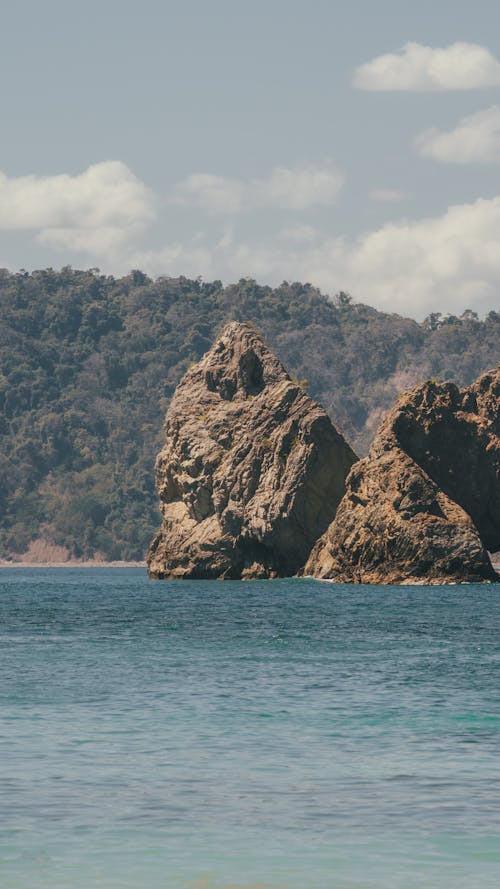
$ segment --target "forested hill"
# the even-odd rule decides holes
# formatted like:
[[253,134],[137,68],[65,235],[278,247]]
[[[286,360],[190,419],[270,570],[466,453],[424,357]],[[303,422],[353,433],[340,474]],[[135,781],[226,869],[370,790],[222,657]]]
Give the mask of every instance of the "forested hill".
[[459,317],[434,315],[421,324],[353,303],[345,293],[331,301],[310,285],[284,283],[275,290],[246,280],[224,288],[220,282],[204,283],[183,278],[151,280],[138,271],[122,279],[67,268],[14,274],[1,270],[0,385],[1,441],[0,466],[0,557],[26,552],[31,541],[42,540],[65,547],[71,555],[91,557],[98,552],[108,559],[140,559],[159,520],[153,482],[153,462],[162,441],[162,422],[171,394],[186,368],[205,352],[224,323],[232,319],[252,321],[289,369],[325,407],[358,453],[364,454],[381,415],[401,391],[424,377],[447,378],[463,384],[500,360],[500,313],[491,312],[483,322],[469,311]]

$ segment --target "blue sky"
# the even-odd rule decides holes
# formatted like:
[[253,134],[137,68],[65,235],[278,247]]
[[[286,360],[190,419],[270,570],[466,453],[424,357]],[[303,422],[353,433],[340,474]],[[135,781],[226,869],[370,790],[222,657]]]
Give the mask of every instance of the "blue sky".
[[492,2],[459,3],[443,2],[307,2],[201,0],[85,3],[26,0],[3,10],[0,70],[2,89],[2,131],[0,169],[0,264],[12,269],[54,266],[97,267],[117,275],[138,267],[152,274],[200,276],[230,281],[247,276],[272,285],[284,279],[310,281],[329,293],[348,289],[358,301],[419,318],[431,312],[500,309],[500,9]]

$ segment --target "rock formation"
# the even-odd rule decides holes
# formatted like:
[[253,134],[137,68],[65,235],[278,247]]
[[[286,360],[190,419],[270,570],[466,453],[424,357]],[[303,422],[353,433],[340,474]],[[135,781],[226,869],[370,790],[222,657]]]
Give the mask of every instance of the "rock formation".
[[152,578],[239,578],[291,576],[303,566],[315,541],[327,528],[345,491],[345,478],[356,456],[332,424],[324,409],[304,393],[250,325],[234,322],[227,325],[210,351],[184,377],[176,391],[166,416],[166,442],[156,461],[156,479],[163,519],[162,526],[151,545],[147,571]]
[[487,552],[500,549],[500,375],[498,369],[482,375],[472,386],[461,390],[451,383],[428,382],[403,395],[381,424],[368,456],[353,467],[346,482],[346,493],[331,525],[314,547],[303,573],[342,582],[383,583],[421,582],[442,583],[499,579],[492,567]]

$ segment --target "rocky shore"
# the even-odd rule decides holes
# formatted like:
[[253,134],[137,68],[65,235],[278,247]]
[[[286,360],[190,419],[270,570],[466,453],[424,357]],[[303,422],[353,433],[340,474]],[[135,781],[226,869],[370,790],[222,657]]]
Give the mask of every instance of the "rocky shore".
[[302,386],[291,378],[251,324],[231,322],[199,363],[188,371],[176,390],[165,420],[166,442],[156,461],[156,479],[163,521],[148,554],[148,571],[150,578],[246,578],[292,576],[297,573],[340,582],[376,583],[453,583],[500,580],[487,553],[500,550],[500,369],[483,374],[472,386],[460,389],[452,383],[428,381],[403,394],[382,421],[367,457],[359,461],[320,405],[307,396]]
[[498,369],[482,375],[471,387],[461,390],[451,383],[426,382],[403,395],[381,424],[367,457],[354,466],[346,482],[346,493],[328,530],[316,544],[304,568],[304,574],[346,582],[373,583],[444,583],[494,581],[498,579],[487,550],[494,552],[500,548],[500,420],[499,414],[500,373]]

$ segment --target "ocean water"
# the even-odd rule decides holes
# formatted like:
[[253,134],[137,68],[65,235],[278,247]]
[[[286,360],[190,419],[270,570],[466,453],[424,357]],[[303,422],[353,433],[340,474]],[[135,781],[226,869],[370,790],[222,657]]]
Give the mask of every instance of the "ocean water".
[[0,572],[0,886],[4,889],[300,889],[484,889],[500,885],[500,586],[406,587],[340,586],[299,579],[262,582],[148,582],[142,570],[7,569]]

